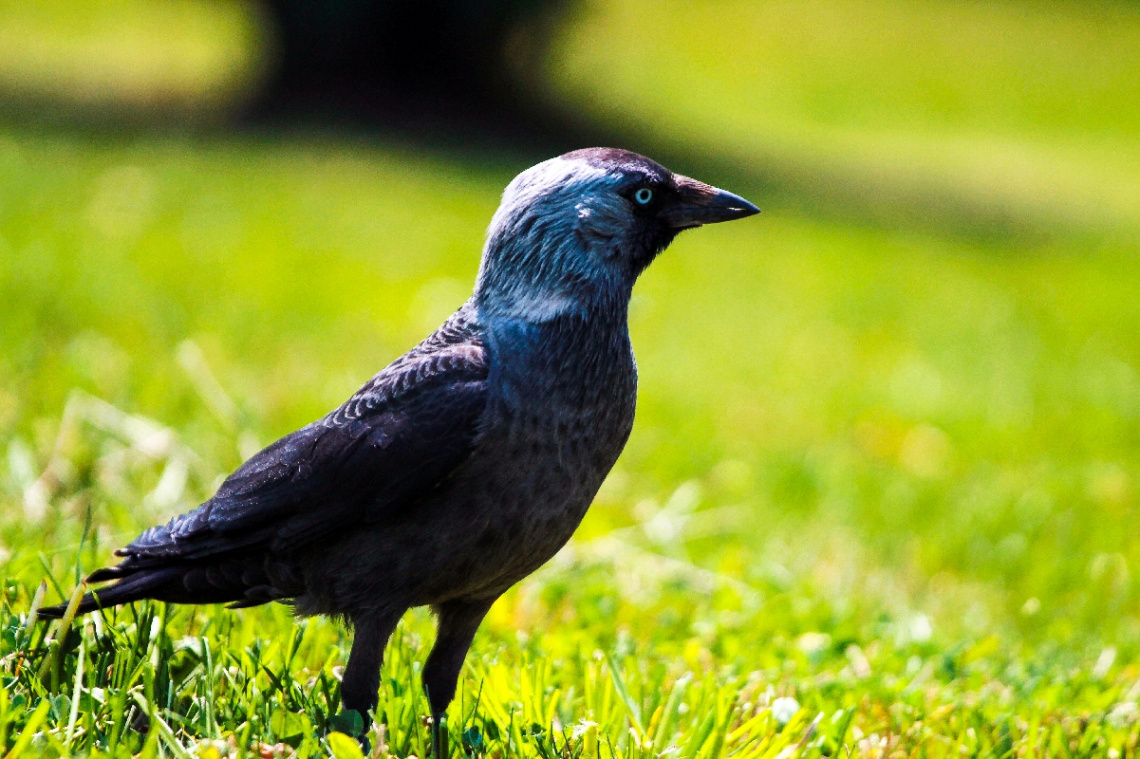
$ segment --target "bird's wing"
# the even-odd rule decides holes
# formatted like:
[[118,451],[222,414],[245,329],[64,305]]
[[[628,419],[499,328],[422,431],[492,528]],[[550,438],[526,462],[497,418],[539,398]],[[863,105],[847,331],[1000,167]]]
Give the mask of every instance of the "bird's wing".
[[467,333],[462,341],[449,341],[444,330],[385,369],[343,405],[325,417],[281,439],[248,460],[225,481],[211,500],[165,525],[148,530],[118,554],[141,564],[172,559],[199,559],[258,546],[277,552],[292,550],[334,534],[348,532],[363,523],[400,517],[442,482],[469,457],[486,401],[487,352],[475,334]]

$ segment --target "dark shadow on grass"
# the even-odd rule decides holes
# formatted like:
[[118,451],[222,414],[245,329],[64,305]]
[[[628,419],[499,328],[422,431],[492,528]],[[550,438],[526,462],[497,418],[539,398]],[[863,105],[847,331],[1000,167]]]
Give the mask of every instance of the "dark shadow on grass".
[[905,233],[932,235],[979,244],[988,250],[1025,251],[1057,238],[1082,233],[1066,227],[1064,220],[1033,218],[1023,210],[1004,207],[946,185],[898,182],[808,160],[795,164],[774,156],[735,154],[695,135],[679,140],[664,123],[651,134],[633,122],[607,121],[555,99],[541,87],[517,80],[497,83],[491,90],[453,91],[429,88],[414,92],[384,81],[372,81],[368,92],[324,90],[318,98],[303,87],[271,104],[260,100],[235,113],[198,115],[60,103],[25,98],[0,100],[0,119],[16,128],[89,134],[93,139],[137,139],[149,136],[164,139],[215,140],[235,136],[275,139],[335,139],[359,144],[396,145],[406,152],[422,152],[450,162],[505,167],[508,174],[549,157],[578,148],[599,145],[621,147],[647,154],[673,169],[744,194],[769,213],[789,212],[832,222],[855,224]]

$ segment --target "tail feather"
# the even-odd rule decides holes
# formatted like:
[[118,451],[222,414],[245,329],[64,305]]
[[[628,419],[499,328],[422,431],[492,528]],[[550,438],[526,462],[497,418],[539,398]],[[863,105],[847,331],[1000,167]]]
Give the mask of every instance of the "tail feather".
[[[123,577],[116,584],[87,593],[81,600],[76,610],[76,615],[131,602],[151,598],[171,580],[177,578],[181,572],[179,568],[172,567],[158,570],[143,572]],[[57,619],[62,617],[66,611],[68,604],[65,603],[41,608],[38,612],[38,619]],[[91,576],[90,581],[98,582],[107,579],[113,579],[121,574],[110,574],[112,568],[107,570],[99,570]]]
[[86,582],[91,583],[100,583],[116,579],[120,579],[128,574],[121,566],[115,566],[99,569],[92,573],[86,578]]
[[[213,562],[184,562],[158,564],[158,559],[149,558],[138,562],[133,557],[116,566],[97,570],[88,577],[88,582],[97,583],[115,580],[115,583],[87,593],[78,603],[76,615],[145,599],[184,604],[234,603],[237,609],[295,597],[304,592],[303,579],[285,566],[268,567],[259,557]],[[67,607],[66,603],[39,609],[38,617],[42,619],[57,619],[65,615]]]

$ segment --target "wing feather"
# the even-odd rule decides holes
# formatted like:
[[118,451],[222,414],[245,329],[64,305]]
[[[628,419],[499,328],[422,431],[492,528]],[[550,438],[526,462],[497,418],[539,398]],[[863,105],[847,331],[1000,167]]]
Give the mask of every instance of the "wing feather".
[[222,484],[215,496],[194,510],[146,532],[120,552],[125,570],[165,564],[171,561],[194,561],[259,548],[277,552],[293,551],[365,523],[402,517],[459,467],[470,454],[486,402],[488,357],[477,331],[460,310],[440,331],[377,375],[344,404],[320,420],[282,438],[249,459]]

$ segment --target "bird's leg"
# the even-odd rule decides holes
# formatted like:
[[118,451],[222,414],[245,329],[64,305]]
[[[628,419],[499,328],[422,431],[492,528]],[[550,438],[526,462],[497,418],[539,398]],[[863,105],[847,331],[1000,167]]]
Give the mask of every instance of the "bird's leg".
[[467,601],[457,600],[434,606],[438,618],[438,629],[437,638],[423,670],[422,681],[430,703],[432,723],[432,749],[434,759],[447,759],[441,755],[441,726],[444,714],[455,693],[458,676],[479,624],[496,598]]
[[362,738],[371,725],[372,717],[378,703],[380,672],[385,646],[402,615],[402,611],[394,611],[374,616],[364,616],[354,619],[355,634],[348,662],[343,674],[341,685],[342,712],[357,711],[363,720]]

